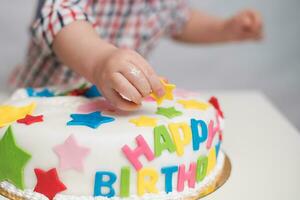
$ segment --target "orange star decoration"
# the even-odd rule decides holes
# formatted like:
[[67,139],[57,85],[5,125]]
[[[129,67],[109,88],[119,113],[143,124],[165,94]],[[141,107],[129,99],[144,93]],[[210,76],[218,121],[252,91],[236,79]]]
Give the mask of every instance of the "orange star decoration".
[[177,103],[182,104],[185,109],[191,109],[206,110],[210,105],[207,103],[195,100],[178,100]]
[[8,105],[4,105],[0,106],[0,128],[10,124],[11,123],[16,121],[17,120],[25,118],[26,115],[30,114],[35,110],[36,106],[36,104],[34,103],[29,104],[29,105],[21,107],[17,107]]
[[173,100],[174,96],[173,98],[173,90],[177,87],[173,84],[171,84],[164,82],[162,79],[161,81],[164,87],[165,93],[165,95],[161,97],[159,97],[154,93],[153,92],[149,95],[152,97],[156,100],[157,104],[160,105],[165,99],[169,100]]
[[152,118],[147,116],[139,116],[141,117],[129,120],[129,122],[133,123],[134,124],[139,127],[152,127],[156,126],[157,122],[157,119],[156,118]]

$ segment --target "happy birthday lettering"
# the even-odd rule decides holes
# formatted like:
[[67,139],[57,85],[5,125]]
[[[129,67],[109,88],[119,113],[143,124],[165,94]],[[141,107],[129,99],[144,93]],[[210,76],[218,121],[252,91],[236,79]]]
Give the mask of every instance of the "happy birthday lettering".
[[[173,123],[169,123],[168,126],[162,125],[156,126],[154,129],[154,147],[152,150],[142,135],[138,135],[135,139],[136,143],[136,147],[131,147],[125,144],[122,148],[122,152],[132,166],[137,172],[137,192],[140,197],[146,193],[158,193],[159,191],[156,185],[162,175],[164,178],[165,192],[168,193],[173,191],[173,179],[177,178],[176,190],[180,192],[184,190],[185,182],[189,188],[194,188],[196,183],[200,182],[205,178],[206,174],[209,174],[216,164],[216,160],[220,147],[220,143],[215,148],[211,148],[213,140],[217,132],[220,131],[220,123],[217,115],[215,125],[214,121],[210,120],[208,125],[202,120],[191,119],[189,126],[186,122]],[[163,152],[167,152],[171,154],[176,153],[177,156],[183,156],[185,151],[186,146],[192,143],[192,150],[197,152],[206,141],[205,149],[209,150],[208,156],[201,155],[195,162],[192,162],[187,166],[183,164],[162,167],[159,172],[156,168],[144,167],[144,165],[139,158],[145,157],[148,163],[161,156]],[[114,187],[118,179],[117,175],[115,173],[108,171],[98,171],[95,177],[94,196],[114,197],[116,194]],[[121,167],[119,180],[120,186],[119,197],[129,197],[130,193],[130,184],[131,170],[129,166]]]

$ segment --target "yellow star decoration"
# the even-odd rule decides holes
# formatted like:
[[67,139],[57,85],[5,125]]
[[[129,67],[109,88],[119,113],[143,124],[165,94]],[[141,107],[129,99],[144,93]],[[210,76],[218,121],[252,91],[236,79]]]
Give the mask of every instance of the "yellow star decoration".
[[157,122],[157,119],[156,118],[152,118],[147,116],[139,116],[141,117],[129,120],[129,122],[134,123],[136,126],[141,127],[152,127],[156,126]]
[[159,97],[154,93],[153,92],[149,95],[152,97],[153,97],[156,101],[159,106],[165,99],[169,100],[173,100],[174,96],[173,98],[173,90],[177,87],[173,84],[165,83],[162,79],[161,81],[164,87],[165,93],[165,95],[161,97]]
[[4,105],[0,106],[0,128],[10,124],[11,123],[15,122],[16,120],[24,118],[27,114],[31,114],[35,109],[36,107],[36,103],[32,103],[28,105],[21,107],[17,107],[8,105]]
[[210,104],[203,102],[195,100],[178,100],[177,103],[182,104],[185,109],[191,109],[206,110],[209,106],[210,108]]

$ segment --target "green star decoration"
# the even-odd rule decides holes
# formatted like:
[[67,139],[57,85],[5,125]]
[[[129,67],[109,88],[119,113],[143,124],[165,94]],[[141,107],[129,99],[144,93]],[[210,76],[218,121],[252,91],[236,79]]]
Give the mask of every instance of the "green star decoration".
[[170,119],[171,119],[178,116],[182,115],[182,112],[177,110],[173,107],[168,107],[166,108],[162,107],[158,107],[156,113],[157,114],[162,115]]
[[14,138],[13,133],[11,126],[9,126],[4,135],[0,141],[0,182],[3,181],[8,181],[10,182],[20,189],[24,189],[24,180],[23,176],[24,168],[26,164],[30,159],[31,155],[26,152],[19,147],[18,147]]

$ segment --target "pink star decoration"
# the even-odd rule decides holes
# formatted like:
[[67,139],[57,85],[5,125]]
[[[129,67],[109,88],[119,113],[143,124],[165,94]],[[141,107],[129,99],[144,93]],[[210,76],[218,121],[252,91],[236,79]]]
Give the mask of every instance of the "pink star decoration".
[[84,166],[84,161],[90,152],[90,149],[86,147],[80,146],[73,135],[71,135],[66,139],[64,143],[56,146],[53,149],[59,158],[60,163],[59,164],[60,169],[65,170],[70,169],[74,169],[80,172],[83,172]]
[[86,103],[79,106],[77,110],[80,112],[85,113],[93,112],[98,111],[110,111],[114,112],[116,109],[105,99],[96,99],[98,100],[91,101]]
[[146,96],[143,100],[143,101],[148,102],[155,102],[155,99],[153,97],[149,96],[147,98]]
[[176,88],[174,91],[174,95],[177,97],[182,98],[186,98],[195,97],[199,95],[199,93],[193,91],[185,90],[187,89]]

